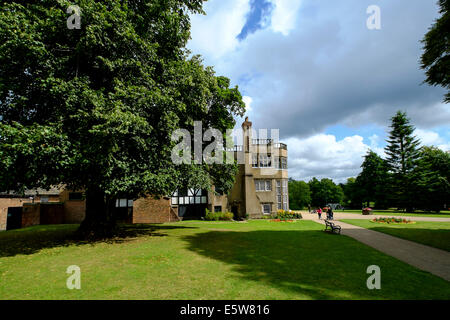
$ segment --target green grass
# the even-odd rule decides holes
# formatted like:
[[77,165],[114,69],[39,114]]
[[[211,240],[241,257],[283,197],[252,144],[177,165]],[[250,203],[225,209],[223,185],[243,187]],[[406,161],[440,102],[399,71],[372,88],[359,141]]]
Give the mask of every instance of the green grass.
[[[372,214],[376,215],[397,216],[401,216],[422,217],[427,217],[446,218],[450,218],[450,211],[441,211],[439,214],[427,212],[423,212],[407,213],[400,211],[390,209],[388,210],[374,210],[373,209]],[[337,210],[334,212],[347,213],[362,214],[362,210],[347,210],[343,211],[341,210]]]
[[[234,222],[212,222],[190,221],[159,225],[140,225],[128,226],[128,235],[108,242],[78,243],[70,240],[71,233],[76,229],[77,225],[53,226],[40,226],[0,233],[0,299],[7,299],[450,299],[450,282],[417,269],[345,236],[334,235],[323,232],[323,226],[311,221],[299,221],[291,223],[262,220],[244,223]],[[81,269],[81,290],[70,290],[66,288],[66,267],[77,264]],[[381,268],[381,290],[369,290],[366,286],[368,266],[376,264]]]
[[382,232],[391,235],[401,238],[413,241],[448,251],[450,251],[450,222],[438,222],[418,221],[413,224],[384,224],[371,222],[370,220],[352,219],[351,220],[343,219],[341,221],[362,227],[376,231]]

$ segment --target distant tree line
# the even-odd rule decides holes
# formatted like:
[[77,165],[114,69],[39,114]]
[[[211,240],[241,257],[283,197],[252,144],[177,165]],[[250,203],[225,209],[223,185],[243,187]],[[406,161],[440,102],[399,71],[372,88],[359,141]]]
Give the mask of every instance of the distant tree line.
[[326,178],[319,180],[315,177],[308,182],[298,181],[291,179],[289,181],[289,193],[290,209],[299,210],[309,206],[314,207],[322,207],[329,203],[342,203],[344,199],[344,193],[342,187],[334,183],[333,180]]
[[308,182],[291,180],[289,182],[290,209],[301,209],[309,206],[314,207],[323,206],[329,203],[339,203],[348,208],[359,209],[366,206],[370,206],[379,209],[395,208],[409,212],[416,210],[433,211],[438,212],[450,206],[450,153],[433,146],[426,146],[420,147],[420,142],[414,135],[414,129],[405,113],[398,111],[395,116],[391,118],[389,137],[385,148],[386,158],[384,159],[372,150],[368,151],[363,160],[361,173],[355,178],[350,178],[344,183],[337,185],[330,179],[318,180],[314,178]]

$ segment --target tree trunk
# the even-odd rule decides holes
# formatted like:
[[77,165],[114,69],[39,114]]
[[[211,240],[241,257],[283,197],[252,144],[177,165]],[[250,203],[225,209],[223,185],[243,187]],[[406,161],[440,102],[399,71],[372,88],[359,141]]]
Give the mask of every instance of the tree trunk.
[[114,236],[117,232],[117,227],[113,211],[114,207],[114,203],[111,198],[105,197],[105,193],[101,190],[93,188],[89,188],[86,192],[86,214],[85,218],[77,231],[77,235],[81,238],[90,240],[110,238]]

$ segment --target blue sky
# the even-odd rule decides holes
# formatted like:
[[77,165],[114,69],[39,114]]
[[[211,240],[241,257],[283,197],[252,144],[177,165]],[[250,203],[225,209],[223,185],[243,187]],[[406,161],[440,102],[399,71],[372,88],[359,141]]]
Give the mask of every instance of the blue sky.
[[[400,0],[208,0],[204,6],[206,15],[192,15],[192,39],[187,46],[195,53],[202,55],[206,65],[212,65],[218,74],[228,76],[234,85],[238,85],[247,105],[247,115],[257,128],[279,129],[281,140],[288,143],[289,155],[289,173],[292,178],[307,180],[313,177],[330,177],[339,183],[359,173],[363,155],[371,148],[382,156],[390,118],[398,110],[406,111],[417,129],[416,134],[426,145],[436,145],[445,150],[450,150],[450,106],[442,103],[444,89],[423,84],[424,72],[418,67],[422,50],[420,41],[438,15],[436,1],[411,0],[407,2]],[[381,30],[369,30],[365,24],[369,16],[366,11],[371,4],[379,6],[381,14]]]

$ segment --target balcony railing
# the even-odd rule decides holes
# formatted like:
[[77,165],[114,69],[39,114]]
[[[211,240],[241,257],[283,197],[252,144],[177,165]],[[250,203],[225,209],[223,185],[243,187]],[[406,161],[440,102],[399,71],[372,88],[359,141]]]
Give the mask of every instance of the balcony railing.
[[[273,142],[272,141],[271,139],[252,139],[253,145],[269,145]],[[223,149],[224,151],[233,152],[239,152],[243,151],[243,146],[241,145],[235,145],[231,148],[228,148],[224,147]],[[287,145],[283,143],[276,143],[272,146],[276,149],[282,149],[287,150]],[[264,143],[262,142],[267,142],[265,141],[269,141],[268,143]],[[255,143],[257,141],[260,143]]]
[[243,146],[241,145],[235,145],[231,148],[224,148],[225,151],[230,152],[239,152],[243,151]]
[[252,139],[252,144],[255,145],[267,145],[272,143],[272,139]]

